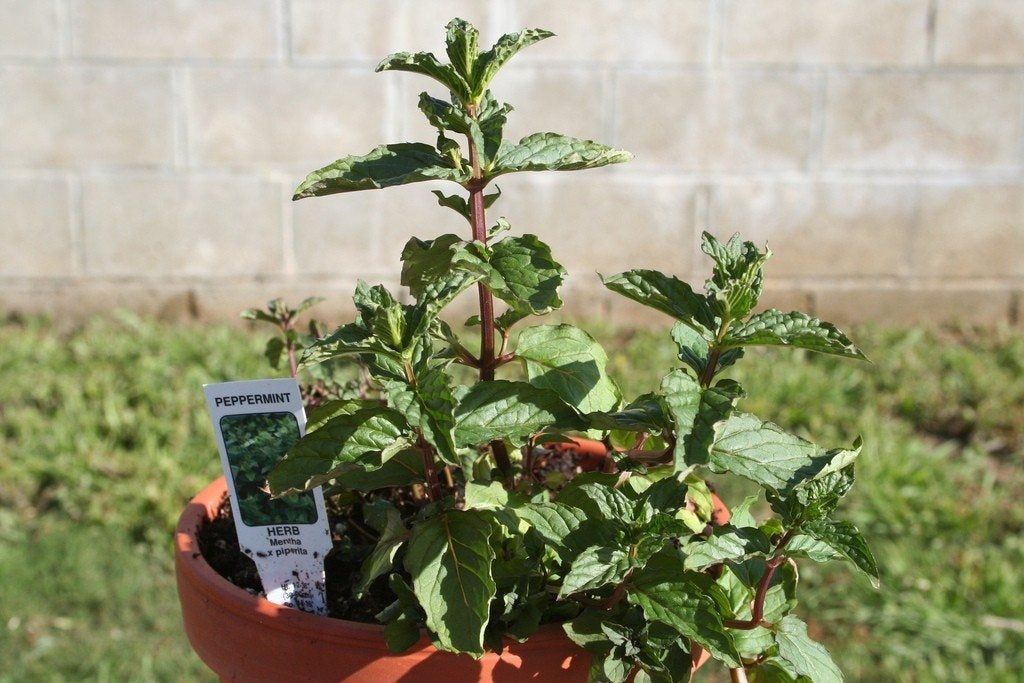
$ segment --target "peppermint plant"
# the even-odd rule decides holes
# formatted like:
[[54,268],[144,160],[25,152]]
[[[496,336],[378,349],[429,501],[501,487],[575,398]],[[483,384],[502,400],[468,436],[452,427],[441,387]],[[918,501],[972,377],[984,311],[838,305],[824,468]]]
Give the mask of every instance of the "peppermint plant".
[[[501,68],[519,51],[553,34],[536,28],[502,36],[490,49],[481,49],[477,29],[457,18],[446,26],[446,61],[428,53],[397,53],[382,60],[377,71],[406,71],[432,78],[439,92],[420,94],[419,108],[438,133],[436,142],[381,145],[365,155],[344,157],[310,174],[295,192],[298,199],[427,181],[447,181],[456,192],[433,190],[438,202],[466,220],[468,234],[409,240],[402,250],[401,282],[410,298],[361,282],[354,293],[355,319],[326,336],[301,342],[301,367],[351,360],[366,368],[368,390],[327,400],[309,412],[307,431],[268,476],[269,488],[280,497],[329,483],[359,528],[373,539],[352,592],[357,599],[384,592],[391,598],[378,615],[390,647],[397,652],[412,646],[424,628],[439,649],[478,657],[509,639],[525,640],[544,623],[562,623],[569,638],[590,653],[592,680],[685,680],[702,650],[734,671],[772,680],[839,680],[840,672],[793,611],[798,576],[794,559],[844,560],[877,581],[876,564],[857,529],[833,517],[839,501],[850,489],[859,446],[827,450],[737,409],[744,392],[736,381],[722,376],[751,346],[786,346],[853,358],[864,356],[837,328],[801,313],[755,312],[768,253],[737,237],[724,243],[705,233],[704,250],[714,262],[714,273],[701,293],[674,277],[647,270],[628,271],[604,279],[607,288],[676,319],[671,334],[681,365],[668,369],[658,391],[627,400],[607,369],[607,354],[586,331],[569,324],[525,325],[526,320],[558,310],[565,271],[539,236],[516,233],[506,220],[485,217],[501,194],[491,182],[509,172],[586,170],[629,160],[630,154],[598,143],[543,131],[512,142],[502,135],[511,106],[497,100],[490,87]],[[534,476],[533,457],[585,435],[603,440],[610,454],[604,471],[579,473],[554,493]],[[706,474],[734,474],[759,484],[765,495],[736,505],[729,525],[711,525],[713,503]],[[458,327],[440,316],[456,296],[475,287],[480,312]],[[752,512],[760,506],[772,513],[759,523]]]

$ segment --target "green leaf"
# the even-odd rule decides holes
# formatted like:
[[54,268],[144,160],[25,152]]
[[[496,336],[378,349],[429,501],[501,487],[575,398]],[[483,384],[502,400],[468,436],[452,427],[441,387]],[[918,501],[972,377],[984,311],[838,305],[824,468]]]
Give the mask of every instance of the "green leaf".
[[358,597],[363,596],[372,582],[392,569],[395,557],[408,535],[400,514],[394,506],[383,500],[377,500],[363,505],[363,514],[367,523],[380,534],[377,544],[363,563],[359,579],[354,588],[354,595]]
[[443,64],[432,54],[424,52],[415,53],[401,52],[386,56],[376,67],[375,72],[390,71],[401,71],[421,74],[434,79],[443,85],[464,103],[470,103],[470,88],[466,79],[451,65]]
[[752,316],[745,322],[730,329],[722,344],[723,348],[762,345],[791,346],[827,354],[866,360],[866,356],[852,343],[850,339],[833,325],[803,313],[797,312],[783,313],[775,308]]
[[395,360],[400,360],[400,354],[386,346],[376,339],[371,332],[364,327],[356,323],[350,323],[341,326],[330,335],[318,340],[305,349],[300,360],[300,366],[308,366],[351,355],[363,355]]
[[425,481],[425,476],[422,452],[412,447],[402,449],[376,469],[371,469],[379,457],[374,453],[369,453],[356,459],[354,463],[360,468],[344,472],[335,479],[335,484],[345,490],[369,491],[385,488],[407,486]]
[[657,481],[644,492],[640,499],[651,506],[652,511],[673,514],[681,508],[686,506],[688,486],[678,475],[674,474]]
[[441,366],[414,367],[412,383],[390,382],[385,384],[389,405],[405,416],[410,425],[421,430],[425,439],[436,448],[439,456],[449,465],[460,465],[455,449],[454,421],[455,400],[451,385],[451,378]]
[[711,279],[707,281],[706,289],[716,303],[716,311],[720,317],[734,320],[742,318],[752,310],[760,297],[763,286],[763,264],[771,255],[771,251],[760,252],[754,243],[741,241],[737,233],[724,245],[708,232],[703,232],[702,250],[716,262]]
[[496,380],[475,384],[460,402],[455,412],[456,420],[455,438],[457,443],[463,446],[476,445],[499,439],[506,439],[515,443],[524,443],[529,436],[551,425],[567,426],[571,428],[579,423],[579,417],[555,393],[526,383],[503,380]]
[[741,387],[733,380],[721,380],[713,387],[702,388],[694,378],[682,370],[675,370],[663,379],[661,389],[675,425],[675,471],[680,472],[687,471],[694,466],[708,464],[712,444],[721,432],[737,401],[743,394]]
[[578,508],[586,514],[588,519],[628,522],[632,521],[634,510],[634,504],[623,492],[611,486],[596,482],[579,483],[575,480],[558,494],[557,499],[558,503]]
[[660,622],[672,627],[685,637],[691,638],[728,666],[740,666],[739,656],[718,612],[718,599],[711,596],[719,593],[721,601],[725,600],[719,589],[707,575],[686,570],[681,556],[673,549],[666,549],[651,557],[643,568],[635,573],[627,597],[630,603],[640,606],[648,620]]
[[853,462],[859,453],[859,443],[852,450],[838,449],[826,451],[808,441],[786,432],[777,425],[748,414],[736,413],[726,422],[712,448],[709,466],[714,472],[730,472],[767,487],[786,492],[800,484],[839,470]]
[[[676,322],[672,329],[671,334],[679,349],[678,358],[693,370],[695,377],[700,377],[706,370],[710,355],[708,341],[694,328],[682,322]],[[717,365],[718,370],[731,366],[744,355],[743,348],[733,348],[720,353]]]
[[520,32],[502,35],[491,49],[479,54],[474,65],[472,78],[468,79],[472,84],[474,100],[482,96],[499,70],[516,54],[521,50],[540,41],[553,36],[552,32],[541,29],[527,29]]
[[803,677],[796,677],[790,674],[785,665],[779,660],[775,658],[769,658],[759,665],[748,669],[748,678],[751,683],[802,683],[809,682],[810,679]]
[[479,51],[478,46],[479,32],[470,22],[455,17],[446,25],[446,52],[453,67],[468,83],[473,81],[473,70]]
[[491,572],[494,553],[490,540],[493,528],[485,513],[450,509],[413,527],[404,562],[406,569],[412,577],[413,590],[426,615],[426,625],[435,634],[438,646],[443,650],[468,653],[478,657],[483,654],[484,632],[488,619],[490,602],[497,590]]
[[487,265],[474,255],[468,248],[468,243],[455,234],[445,234],[434,239],[425,241],[414,237],[409,240],[403,249],[401,257],[403,264],[400,283],[408,288],[415,298],[435,298],[442,288],[458,287],[460,291],[482,277],[488,270]]
[[[588,609],[583,611],[579,616],[563,624],[563,629],[571,641],[590,652],[602,655],[611,650],[614,645],[609,638],[607,630],[609,618],[606,613]],[[619,625],[612,623],[612,628]]]
[[641,304],[654,308],[673,317],[697,331],[709,342],[714,340],[713,330],[718,327],[707,297],[697,293],[687,284],[672,276],[668,276],[654,270],[632,270],[601,279],[606,287]]
[[275,370],[279,368],[281,359],[284,353],[285,347],[284,340],[280,337],[271,337],[265,346],[264,355],[271,367]]
[[585,513],[577,508],[553,502],[526,503],[514,509],[516,516],[535,530],[546,543],[558,549],[565,549],[568,537],[580,527],[587,519]]
[[621,393],[615,382],[606,374],[607,356],[604,350],[589,334],[571,324],[528,327],[520,336],[516,348],[516,356],[523,360],[530,384],[553,391],[567,403],[584,412],[615,410],[621,400]]
[[639,397],[617,412],[595,412],[587,414],[585,418],[588,428],[602,430],[621,430],[637,432],[659,433],[670,426],[667,409],[662,398],[654,394],[644,394]]
[[[464,217],[467,221],[471,222],[471,215],[468,203],[465,197],[458,195],[445,195],[441,190],[434,190],[430,191],[437,197],[438,204],[443,207],[450,208]],[[485,208],[490,208],[500,196],[500,188],[495,187],[496,191],[489,194],[485,194]]]
[[631,566],[630,560],[624,549],[593,546],[586,549],[573,561],[570,569],[564,578],[559,593],[559,598],[564,598],[574,593],[596,589],[611,583],[620,583]]
[[863,536],[852,523],[825,519],[820,519],[802,526],[801,530],[809,537],[826,545],[838,555],[846,559],[867,576],[875,588],[879,588],[879,573],[877,563]]
[[489,262],[496,276],[488,280],[488,284],[495,296],[509,304],[512,309],[537,314],[546,314],[563,306],[558,291],[566,276],[566,270],[552,258],[550,247],[530,233],[521,236],[507,237],[493,245]]
[[800,485],[783,495],[769,490],[766,497],[772,508],[788,526],[797,526],[805,522],[827,517],[837,508],[841,498],[847,494],[854,484],[854,475],[853,464]]
[[448,180],[460,183],[468,179],[468,171],[457,170],[431,146],[420,143],[400,143],[379,146],[365,155],[344,157],[327,166],[310,173],[295,191],[294,199],[381,188],[433,180]]
[[410,428],[403,414],[382,406],[374,406],[361,409],[351,414],[339,414],[314,431],[307,434],[290,448],[284,457],[267,476],[270,489],[276,497],[291,492],[308,490],[334,478],[346,471],[380,467],[387,459],[407,444],[404,437]]
[[518,144],[503,142],[498,152],[489,176],[493,178],[506,173],[530,171],[556,171],[589,169],[627,161],[633,157],[629,152],[612,148],[602,144],[554,133],[536,133],[521,139]]
[[420,631],[418,626],[412,619],[402,616],[384,626],[384,636],[386,644],[390,652],[394,654],[401,654],[417,643],[420,638]]
[[354,399],[333,399],[325,402],[309,410],[305,429],[306,433],[314,431],[334,417],[343,414],[352,414],[363,408],[368,406],[367,402]]
[[794,615],[788,615],[779,623],[776,635],[778,647],[778,656],[793,667],[797,674],[807,676],[814,683],[836,683],[843,680],[843,676],[826,649],[808,636],[806,624]]
[[729,561],[741,561],[757,555],[766,555],[772,551],[772,541],[761,531],[755,527],[739,528],[724,526],[715,529],[713,534],[705,540],[694,541],[686,545],[683,549],[686,554],[685,567],[692,570],[699,570],[711,565]]
[[509,505],[510,499],[509,493],[501,483],[496,481],[486,482],[470,481],[465,484],[465,509],[487,509],[491,510],[503,508]]

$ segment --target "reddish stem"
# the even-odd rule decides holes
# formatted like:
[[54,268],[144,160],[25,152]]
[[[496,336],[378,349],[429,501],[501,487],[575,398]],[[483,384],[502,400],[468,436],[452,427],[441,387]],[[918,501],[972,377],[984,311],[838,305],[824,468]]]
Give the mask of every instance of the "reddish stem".
[[293,323],[290,317],[282,321],[281,328],[285,341],[285,345],[289,367],[291,378],[297,378],[297,361],[294,343],[288,333],[293,327]]
[[708,387],[713,379],[721,353],[720,349],[714,348],[710,353],[707,365],[699,380],[701,386]]
[[442,491],[435,464],[433,450],[421,434],[418,439],[418,447],[421,453],[428,487],[428,493],[431,500],[434,501],[440,500],[442,496]]
[[795,533],[792,529],[782,537],[776,547],[776,554],[767,561],[765,570],[758,584],[752,608],[752,617],[748,620],[727,620],[723,623],[728,627],[741,630],[749,630],[764,625],[764,603],[773,578],[776,571],[787,559],[781,552]]
[[[481,348],[479,357],[480,381],[492,381],[495,375],[494,320],[494,309],[493,296],[485,284],[481,282],[478,286],[478,292],[481,326]],[[473,170],[473,179],[467,186],[469,193],[469,202],[473,239],[485,245],[487,241],[484,190],[486,183],[483,179],[477,149],[470,135],[468,141],[470,162]],[[494,440],[490,445],[498,469],[507,479],[511,479],[511,464],[505,444],[502,440]],[[475,117],[475,107],[469,113]]]

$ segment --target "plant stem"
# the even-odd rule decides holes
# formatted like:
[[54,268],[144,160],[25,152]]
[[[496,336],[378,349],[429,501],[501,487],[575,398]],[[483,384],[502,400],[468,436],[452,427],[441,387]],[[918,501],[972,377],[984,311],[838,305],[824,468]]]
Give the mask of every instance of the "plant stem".
[[297,362],[294,342],[290,337],[289,332],[293,327],[293,322],[289,316],[280,322],[280,327],[284,340],[289,366],[290,374],[292,378],[297,378]]
[[742,667],[738,668],[730,668],[730,679],[732,683],[746,683],[748,681],[745,668]]
[[440,500],[442,496],[442,491],[435,464],[433,450],[423,437],[421,433],[417,444],[421,454],[428,486],[427,489],[430,500],[435,501]]
[[767,562],[765,570],[758,584],[752,608],[752,617],[748,620],[727,620],[723,623],[728,627],[741,630],[751,630],[763,624],[765,599],[776,570],[787,560],[782,552],[787,544],[794,534],[794,530],[789,530],[780,540],[776,546],[775,553]]
[[708,387],[713,379],[721,354],[721,350],[717,347],[711,350],[707,364],[704,371],[700,377],[699,382],[702,387]]
[[[481,328],[481,348],[479,358],[480,381],[492,381],[495,375],[494,318],[494,306],[492,293],[484,283],[480,282],[478,288]],[[473,239],[485,245],[487,241],[484,190],[486,183],[483,178],[478,151],[471,135],[467,136],[470,162],[472,167],[473,179],[467,184]],[[498,469],[507,479],[511,478],[512,467],[505,444],[502,440],[494,440],[490,445]],[[476,116],[475,106],[469,112],[471,116]]]

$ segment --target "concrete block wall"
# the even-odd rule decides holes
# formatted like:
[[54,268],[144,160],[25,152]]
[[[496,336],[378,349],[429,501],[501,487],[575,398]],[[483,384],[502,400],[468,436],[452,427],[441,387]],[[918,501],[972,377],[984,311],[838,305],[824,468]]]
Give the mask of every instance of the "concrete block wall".
[[724,236],[736,231],[773,247],[767,304],[804,308],[838,321],[994,323],[1020,319],[1024,284],[1024,0],[260,0],[0,0],[0,310],[43,311],[74,318],[120,305],[169,316],[223,318],[272,296],[328,295],[328,313],[341,313],[357,277],[397,285],[399,252],[407,237],[466,230],[460,219],[435,204],[428,184],[291,203],[290,192],[308,170],[383,142],[435,138],[416,108],[416,96],[431,83],[407,74],[373,74],[378,59],[394,50],[441,50],[444,23],[454,15],[471,19],[490,41],[503,32],[536,25],[560,34],[522,53],[493,85],[498,97],[514,104],[510,136],[550,129],[625,147],[637,155],[632,164],[583,173],[510,175],[499,183],[505,194],[496,207],[518,230],[540,233],[571,272],[565,299],[572,312],[637,323],[651,318],[602,290],[595,273],[650,266],[700,281],[708,271],[697,246],[703,228]]

